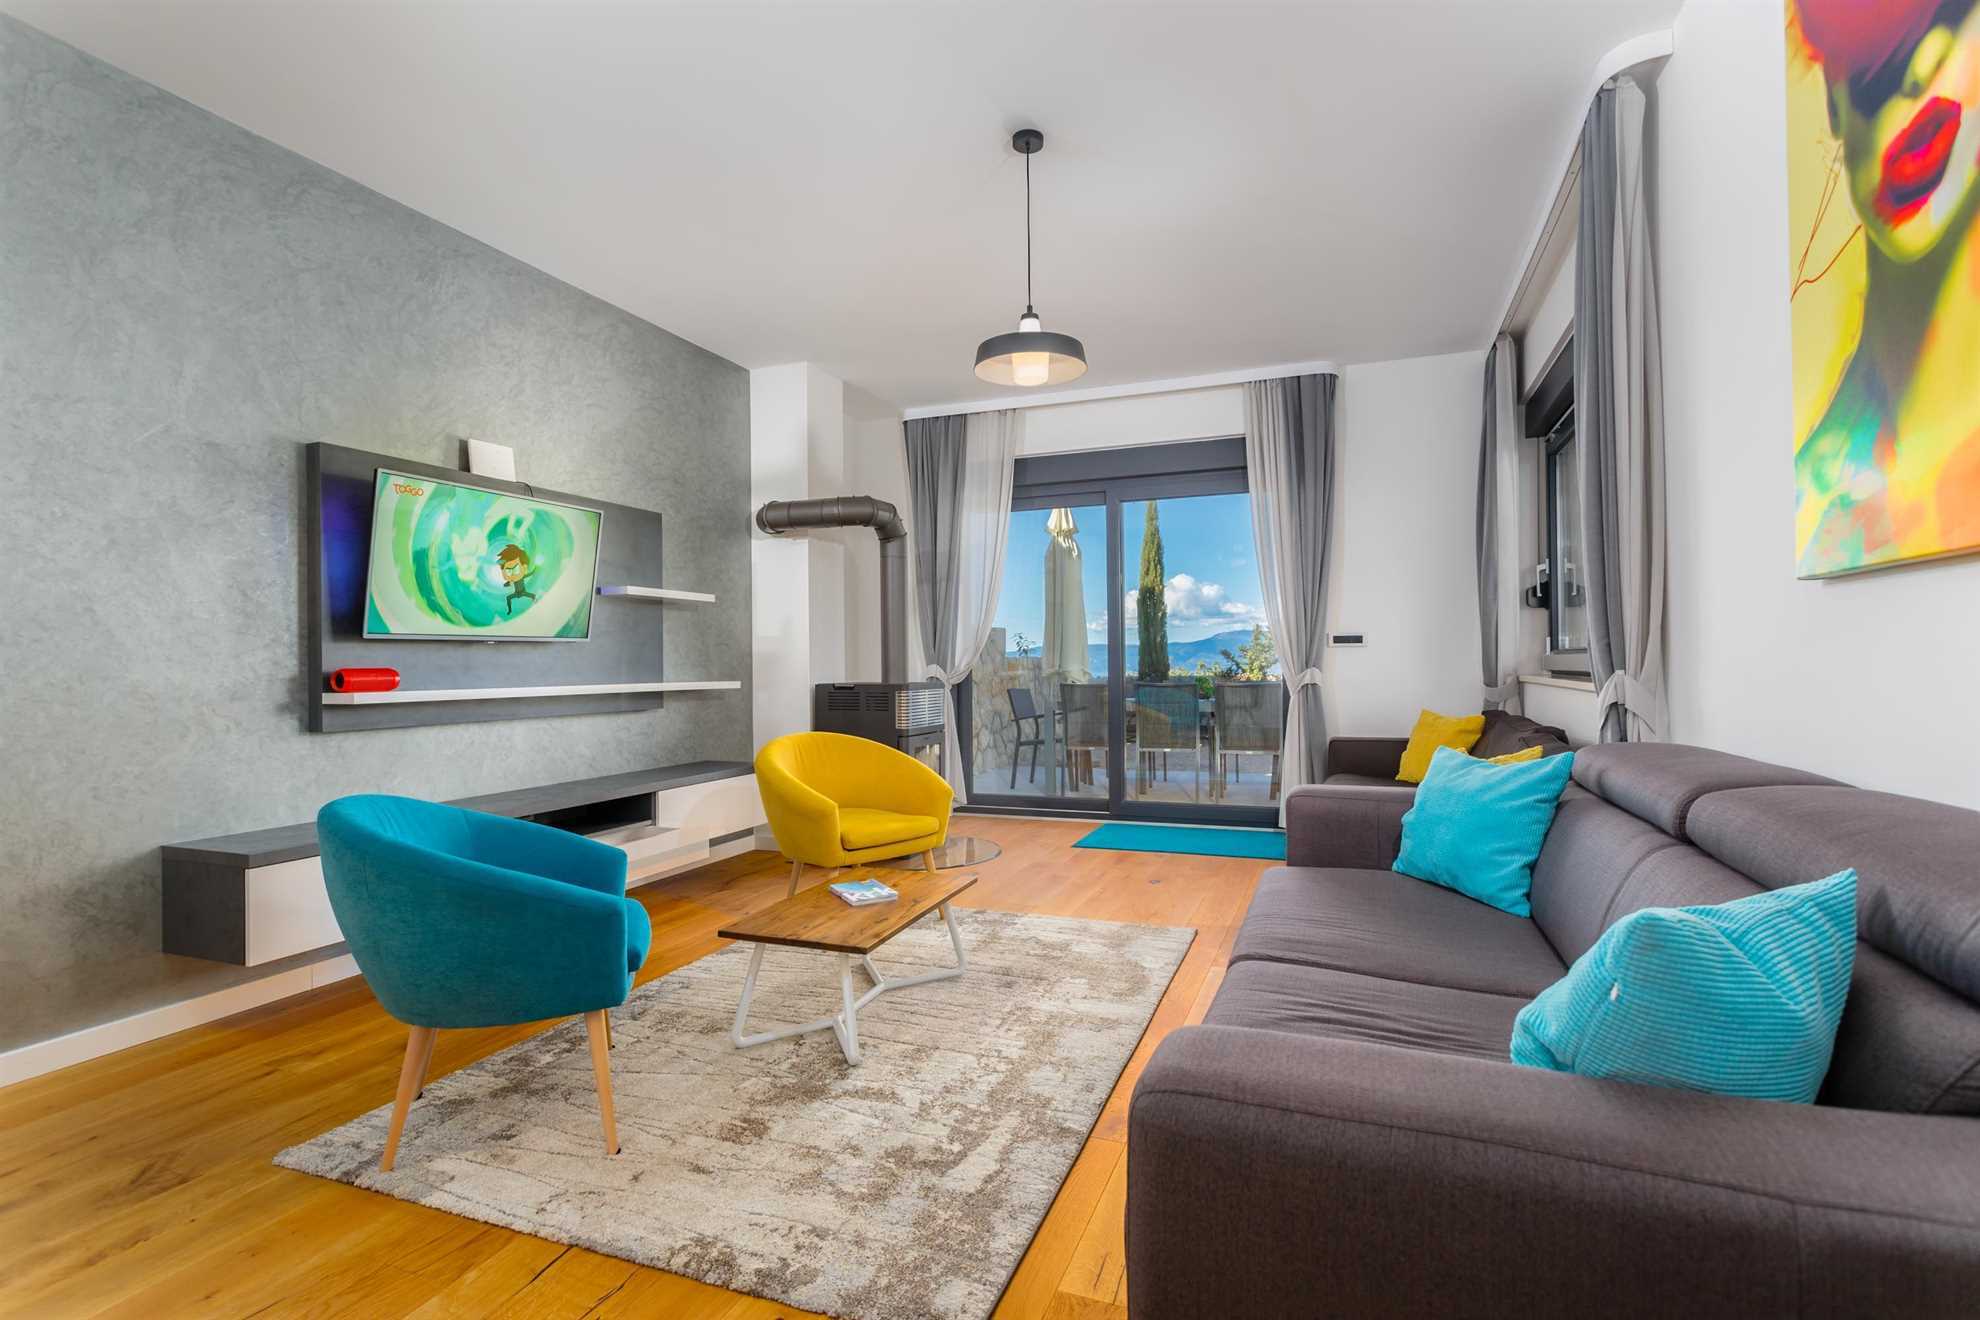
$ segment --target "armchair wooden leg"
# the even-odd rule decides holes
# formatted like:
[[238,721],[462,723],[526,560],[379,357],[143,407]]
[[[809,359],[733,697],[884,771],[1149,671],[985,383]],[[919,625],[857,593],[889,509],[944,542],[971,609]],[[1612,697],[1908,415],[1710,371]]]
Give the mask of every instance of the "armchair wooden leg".
[[616,1155],[620,1151],[611,1086],[607,1036],[607,1015],[602,1009],[584,1014],[600,1109],[603,1132],[607,1154]]
[[411,1027],[380,1167],[382,1172],[392,1171],[410,1104],[419,1090],[425,1065],[430,1055],[435,1028]]
[[934,856],[933,849],[925,851],[923,855],[924,865],[925,870],[930,873],[936,873],[938,869]]
[[429,1029],[418,1068],[418,1092],[415,1098],[423,1098],[424,1083],[430,1072],[430,1065],[438,1033],[438,1029]]
[[804,869],[804,864],[800,861],[793,860],[787,897],[794,896]]

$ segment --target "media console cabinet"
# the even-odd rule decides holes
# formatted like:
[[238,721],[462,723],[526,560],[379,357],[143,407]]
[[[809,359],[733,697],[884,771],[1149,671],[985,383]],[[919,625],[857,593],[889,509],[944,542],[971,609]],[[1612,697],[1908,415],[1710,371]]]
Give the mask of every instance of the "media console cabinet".
[[[167,845],[162,848],[163,951],[238,965],[253,966],[339,944],[344,939],[329,905],[320,865],[314,821],[306,823]],[[551,825],[611,843],[629,854],[629,883],[638,883],[709,860],[717,849],[740,852],[764,818],[752,768],[743,762],[703,761],[460,799],[455,805]]]

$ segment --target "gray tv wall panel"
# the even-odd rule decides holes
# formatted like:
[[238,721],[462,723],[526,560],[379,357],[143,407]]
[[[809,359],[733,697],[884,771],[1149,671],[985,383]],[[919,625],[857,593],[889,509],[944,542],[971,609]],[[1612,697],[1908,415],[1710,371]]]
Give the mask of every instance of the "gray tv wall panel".
[[663,584],[661,514],[650,511],[316,441],[305,447],[305,725],[313,733],[645,710],[663,705],[664,693],[626,693],[425,703],[324,706],[329,673],[343,667],[387,667],[399,670],[403,689],[450,689],[664,682],[664,608],[645,601],[595,596],[590,639],[557,641],[397,640],[363,638],[365,587],[375,473],[379,467],[602,510],[597,584]]

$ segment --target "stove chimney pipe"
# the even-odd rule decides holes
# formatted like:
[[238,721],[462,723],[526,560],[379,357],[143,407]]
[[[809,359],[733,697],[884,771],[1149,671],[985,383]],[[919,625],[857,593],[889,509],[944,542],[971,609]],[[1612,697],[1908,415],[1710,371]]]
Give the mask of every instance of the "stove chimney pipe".
[[894,505],[869,495],[766,502],[755,514],[756,526],[769,536],[817,528],[865,526],[873,529],[878,540],[880,557],[882,682],[907,683],[906,609],[906,527]]

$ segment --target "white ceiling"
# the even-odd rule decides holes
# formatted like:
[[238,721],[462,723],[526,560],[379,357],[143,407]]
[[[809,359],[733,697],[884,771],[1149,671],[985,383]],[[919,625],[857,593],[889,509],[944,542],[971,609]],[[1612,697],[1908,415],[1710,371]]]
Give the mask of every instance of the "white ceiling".
[[1038,306],[1047,327],[1083,337],[1092,368],[1079,385],[1105,385],[1307,360],[1368,361],[1482,347],[1490,336],[1582,110],[1596,60],[1629,37],[1668,26],[1679,0],[1340,0],[1334,3],[826,2],[225,0],[0,0],[25,21],[747,367],[806,360],[903,407],[996,395],[970,374],[977,341],[1012,327],[1023,300],[1022,162],[1007,146],[1012,129],[1036,123],[1048,138],[1035,167]]

